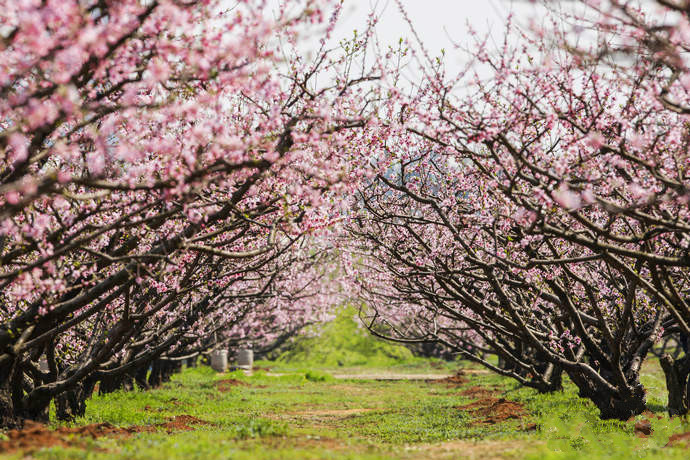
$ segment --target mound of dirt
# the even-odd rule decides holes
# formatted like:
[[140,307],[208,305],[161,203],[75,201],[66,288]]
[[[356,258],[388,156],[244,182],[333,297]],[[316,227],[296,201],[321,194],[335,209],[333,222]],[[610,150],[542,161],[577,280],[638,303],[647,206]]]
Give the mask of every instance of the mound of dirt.
[[679,444],[684,444],[688,447],[690,447],[690,432],[686,432],[684,433],[679,433],[675,434],[670,437],[668,443],[664,447],[670,447],[675,446]]
[[636,437],[645,438],[653,435],[652,420],[662,420],[663,417],[652,412],[648,410],[644,410],[640,415],[644,417],[638,421],[635,415],[629,419],[628,418],[628,423],[633,423],[634,425],[633,431]]
[[645,438],[651,436],[653,432],[652,426],[650,420],[644,419],[635,423],[634,428],[634,434],[638,437]]
[[451,376],[441,379],[428,380],[427,383],[445,384],[449,388],[454,388],[459,387],[469,382],[465,376],[465,372],[461,370],[456,373],[455,375]]
[[127,427],[117,427],[108,423],[101,423],[75,427],[63,427],[53,430],[43,424],[26,420],[23,429],[11,430],[6,433],[8,439],[0,442],[0,454],[19,450],[26,451],[31,451],[46,447],[60,446],[65,447],[76,447],[83,446],[85,438],[91,438],[129,436],[136,433],[153,432],[162,429],[169,433],[176,431],[189,431],[194,429],[191,425],[210,425],[210,423],[189,415],[179,415],[165,423],[153,425],[138,425]]
[[9,452],[19,450],[34,450],[43,447],[59,446],[68,447],[82,444],[79,438],[96,438],[106,436],[114,436],[129,435],[138,431],[136,427],[124,428],[116,427],[108,423],[92,424],[73,428],[61,427],[56,430],[49,429],[46,425],[30,421],[26,421],[23,429],[11,430],[6,433],[8,439],[0,442],[0,452]]
[[472,386],[462,391],[460,394],[467,397],[472,398],[485,398],[491,395],[491,391],[485,388],[478,386]]
[[163,424],[155,425],[155,427],[165,429],[169,433],[176,431],[190,431],[195,429],[189,425],[212,425],[211,423],[197,418],[189,415],[180,415],[173,418],[173,419]]
[[233,387],[240,386],[251,386],[247,383],[236,379],[224,379],[226,380],[221,380],[216,383],[218,390],[222,392],[227,392],[231,391]]
[[463,406],[458,406],[457,409],[469,412],[474,418],[480,418],[480,420],[472,422],[476,425],[491,425],[514,419],[520,419],[527,415],[523,405],[519,403],[501,398],[485,397],[474,402]]

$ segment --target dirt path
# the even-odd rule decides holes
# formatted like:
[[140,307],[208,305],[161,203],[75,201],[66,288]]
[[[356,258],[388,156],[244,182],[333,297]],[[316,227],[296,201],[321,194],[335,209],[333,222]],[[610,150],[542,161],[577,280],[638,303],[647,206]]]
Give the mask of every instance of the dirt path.
[[[353,373],[334,373],[330,374],[334,379],[351,380],[365,380],[388,381],[408,380],[415,381],[443,380],[453,377],[456,373],[408,373],[380,371],[375,372]],[[463,369],[463,374],[486,374],[489,372],[481,369]],[[286,375],[285,373],[267,372],[266,375],[276,377]]]
[[320,417],[324,416],[339,417],[344,417],[352,415],[357,415],[383,409],[377,408],[354,408],[352,409],[333,409],[315,410],[293,411],[285,412],[278,415],[305,417]]
[[380,381],[415,380],[423,381],[428,380],[441,380],[449,377],[453,374],[429,374],[407,373],[396,373],[379,372],[375,373],[366,373],[362,374],[358,373],[354,374],[333,374],[333,377],[337,379],[352,380],[374,380]]
[[415,458],[427,460],[435,460],[456,459],[460,457],[464,460],[504,460],[513,456],[512,453],[518,452],[525,447],[525,441],[512,440],[508,441],[477,441],[456,440],[438,443],[428,444],[418,444],[411,446],[406,449]]

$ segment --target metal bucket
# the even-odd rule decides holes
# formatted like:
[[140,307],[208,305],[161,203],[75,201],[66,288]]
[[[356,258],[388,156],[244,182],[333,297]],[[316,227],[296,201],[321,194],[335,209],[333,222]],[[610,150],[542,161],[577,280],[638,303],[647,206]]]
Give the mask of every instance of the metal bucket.
[[215,371],[220,372],[226,372],[228,367],[228,350],[215,350],[210,353],[211,366]]
[[238,367],[244,370],[252,371],[253,365],[253,349],[239,349],[237,353],[237,363]]

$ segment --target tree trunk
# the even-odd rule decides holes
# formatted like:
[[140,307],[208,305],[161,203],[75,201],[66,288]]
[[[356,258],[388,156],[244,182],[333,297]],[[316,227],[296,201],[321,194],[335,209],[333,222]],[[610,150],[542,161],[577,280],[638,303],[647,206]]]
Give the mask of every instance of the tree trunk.
[[579,373],[569,372],[569,376],[573,382],[579,388],[579,396],[591,400],[599,410],[601,419],[610,419],[627,420],[634,416],[643,412],[646,408],[646,394],[643,386],[635,378],[630,384],[632,391],[628,394],[622,391],[618,394],[612,393],[609,389],[597,384],[588,377]]
[[33,383],[24,373],[20,365],[20,357],[16,357],[0,368],[0,428],[21,428],[25,419],[43,422],[48,422],[50,397],[43,395],[27,400],[24,396],[33,390]]
[[159,360],[153,360],[151,364],[151,371],[148,378],[148,384],[150,388],[156,388],[160,386],[163,382],[162,377],[162,362]]
[[176,361],[160,360],[161,372],[161,383],[169,382],[174,374],[181,371],[182,365],[180,361]]
[[688,413],[689,405],[688,398],[690,390],[690,381],[688,377],[690,369],[688,356],[679,360],[674,360],[669,354],[665,354],[660,359],[660,363],[665,375],[668,395],[668,411],[670,416],[681,416]]
[[119,390],[130,391],[134,389],[134,377],[129,373],[122,373],[124,374],[108,376],[107,380],[101,380],[99,387],[99,394],[106,394],[114,392]]
[[137,386],[141,389],[145,390],[150,388],[148,381],[147,383],[147,378],[149,367],[149,363],[147,363],[138,368],[134,372],[134,380]]
[[12,399],[11,392],[6,388],[0,388],[0,429],[7,429],[20,428],[23,424],[21,419],[16,416]]
[[71,421],[78,417],[85,416],[86,402],[92,395],[95,387],[95,380],[89,379],[79,384],[74,388],[59,395],[55,398],[56,414],[57,419],[65,421]]
[[549,383],[546,385],[539,385],[535,388],[541,393],[549,393],[562,390],[562,376],[563,372],[561,368],[550,363],[545,366],[542,375],[543,379]]

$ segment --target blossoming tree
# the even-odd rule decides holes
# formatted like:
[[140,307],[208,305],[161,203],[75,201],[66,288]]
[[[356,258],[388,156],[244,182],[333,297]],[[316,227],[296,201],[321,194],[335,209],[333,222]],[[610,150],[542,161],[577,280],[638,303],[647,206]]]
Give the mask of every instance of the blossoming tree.
[[[401,301],[422,306],[436,315],[454,319],[455,326],[427,320],[427,331],[449,341],[448,330],[470,329],[520,369],[515,377],[536,379],[546,367],[536,367],[523,354],[561,368],[600,409],[603,417],[626,418],[645,409],[644,391],[639,381],[640,366],[654,342],[666,333],[687,333],[689,215],[686,90],[683,85],[685,33],[689,24],[685,8],[668,2],[650,2],[672,14],[658,16],[673,22],[664,24],[627,2],[586,2],[587,12],[567,18],[574,28],[562,28],[560,20],[526,34],[510,27],[502,48],[492,55],[479,41],[475,57],[477,66],[492,69],[492,76],[481,76],[471,66],[465,75],[447,77],[436,62],[419,53],[426,79],[413,98],[400,98],[388,124],[400,135],[395,144],[387,140],[388,155],[375,182],[362,192],[363,213],[353,232],[373,244],[375,259],[394,276]],[[687,363],[666,360],[671,412],[687,411]],[[589,40],[572,41],[574,34],[583,30],[592,35]],[[451,341],[468,351],[459,337]]]
[[[44,418],[50,401],[58,397],[59,416],[69,417],[83,410],[83,401],[100,377],[112,382],[160,358],[173,358],[204,345],[218,345],[208,338],[221,329],[231,335],[249,325],[257,341],[322,317],[332,290],[323,290],[318,305],[299,296],[328,272],[303,245],[307,236],[326,228],[342,216],[337,197],[351,188],[365,172],[356,163],[372,130],[364,132],[379,94],[370,84],[382,70],[353,65],[364,47],[355,42],[332,50],[325,48],[340,6],[326,19],[324,2],[287,2],[273,19],[266,16],[264,2],[241,1],[228,10],[223,1],[84,1],[10,2],[2,5],[2,41],[0,47],[0,135],[1,257],[0,340],[0,406],[5,426],[24,418]],[[309,60],[300,50],[300,31],[317,29],[323,36]]]

